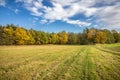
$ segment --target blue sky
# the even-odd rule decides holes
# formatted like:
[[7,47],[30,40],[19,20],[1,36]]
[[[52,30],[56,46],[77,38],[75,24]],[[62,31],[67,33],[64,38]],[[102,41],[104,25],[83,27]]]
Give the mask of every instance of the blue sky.
[[85,27],[90,28],[92,27],[102,29],[107,29],[111,30],[114,29],[118,31],[120,31],[120,0],[0,0],[0,25],[13,24],[21,26],[28,29],[32,28],[36,30],[42,30],[48,32],[58,32],[64,30],[68,32],[81,32]]

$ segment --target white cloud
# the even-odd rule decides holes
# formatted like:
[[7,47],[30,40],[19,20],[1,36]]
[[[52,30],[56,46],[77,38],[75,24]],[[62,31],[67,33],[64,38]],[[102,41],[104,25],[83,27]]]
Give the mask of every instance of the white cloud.
[[101,7],[99,10],[99,12],[97,12],[96,16],[98,20],[96,21],[101,22],[102,22],[107,25],[114,28],[120,28],[120,2],[118,3],[116,3],[116,5],[109,6]]
[[5,0],[0,0],[0,6],[5,6],[6,4]]
[[35,16],[41,16],[42,14],[42,12],[39,12],[38,8],[34,7],[27,7],[28,10],[32,12],[30,13]]
[[[22,2],[24,3],[24,7],[28,10],[32,12],[30,13],[35,16],[39,16],[43,18],[44,19],[40,21],[43,21],[40,23],[44,23],[51,22],[49,23],[56,21],[56,20],[60,20],[64,21],[65,20],[63,19],[68,19],[68,20],[64,22],[66,22],[71,24],[82,25],[87,26],[89,25],[84,23],[88,23],[86,22],[82,22],[79,20],[74,20],[76,21],[70,20],[69,21],[69,18],[74,16],[75,15],[80,13],[84,13],[85,11],[85,15],[89,17],[89,15],[90,17],[95,10],[92,9],[94,8],[91,8],[89,9],[83,6],[79,6],[78,2],[77,4],[78,0],[65,0],[67,1],[59,0],[51,0],[51,2],[53,6],[54,7],[48,7],[42,4],[42,0],[35,0],[37,1],[29,0],[24,1],[26,0],[16,0],[16,2]],[[65,7],[67,8],[64,8]]]
[[33,3],[36,8],[42,8],[43,6],[42,5],[42,1],[34,1]]
[[92,23],[84,22],[83,22],[79,20],[70,20],[69,18],[74,16],[75,15],[80,13],[84,13],[85,11],[85,15],[88,17],[92,15],[96,10],[95,8],[88,8],[81,6],[80,7],[78,3],[74,3],[72,4],[71,2],[71,6],[68,7],[70,8],[64,9],[64,6],[62,6],[63,4],[62,2],[62,5],[58,3],[53,3],[53,5],[54,7],[47,10],[46,9],[46,14],[44,14],[44,18],[46,19],[55,20],[61,20],[67,22],[67,23],[81,26],[88,26]]
[[67,14],[66,13],[60,4],[56,3],[53,3],[54,7],[50,9],[51,8],[47,9],[46,10],[44,16],[45,19],[56,20],[62,20]]
[[41,20],[40,23],[43,24],[48,23],[48,21],[46,20]]
[[[95,22],[99,24],[100,24],[101,21],[102,25],[104,23],[105,25],[109,25],[114,28],[116,26],[120,26],[120,18],[119,20],[120,14],[120,1],[116,0],[47,0],[52,4],[52,8],[51,6],[47,6],[42,3],[44,1],[42,0],[16,0],[16,2],[21,2],[23,3],[25,8],[30,11],[32,15],[37,16],[42,18],[41,22],[42,24],[55,22],[56,20],[60,20],[67,23],[81,26],[89,26],[93,23],[91,22]],[[83,21],[83,19],[81,22],[81,18],[78,17],[76,20],[71,19],[71,17],[73,17],[78,14],[80,14],[84,15],[84,19],[87,19]]]
[[35,0],[37,1],[31,0],[16,0],[16,2],[22,2],[23,3],[25,8],[30,11],[32,15],[37,16],[41,16],[43,13],[38,10],[41,9],[43,7],[42,4],[42,0]]
[[85,22],[79,21],[81,20],[76,20],[64,19],[64,21],[70,24],[75,24],[76,25],[77,24],[79,26],[90,26],[91,24],[92,23]]
[[95,4],[96,3],[100,4],[98,3],[107,4],[109,4],[107,5],[112,4],[120,1],[118,0],[95,0]]
[[61,4],[61,6],[65,6],[70,5],[73,3],[78,2],[78,0],[50,0],[53,2]]

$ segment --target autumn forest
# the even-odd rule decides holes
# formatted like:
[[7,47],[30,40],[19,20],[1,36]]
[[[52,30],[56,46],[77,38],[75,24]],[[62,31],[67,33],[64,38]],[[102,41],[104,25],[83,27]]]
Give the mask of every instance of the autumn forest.
[[120,42],[120,33],[114,30],[110,30],[112,31],[106,29],[102,30],[97,29],[93,28],[87,29],[89,28],[84,29],[82,33],[76,33],[63,31],[56,33],[52,32],[54,33],[48,33],[43,31],[39,31],[31,29],[28,30],[22,27],[16,26],[12,24],[4,26],[0,26],[0,45],[31,45],[35,44],[33,45],[46,44],[88,44],[103,43],[101,44],[106,43],[116,43]]

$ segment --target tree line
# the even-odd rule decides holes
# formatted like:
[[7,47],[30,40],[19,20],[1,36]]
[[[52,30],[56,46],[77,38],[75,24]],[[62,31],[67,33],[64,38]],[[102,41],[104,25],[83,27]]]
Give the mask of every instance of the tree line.
[[67,33],[66,31],[62,31],[57,33],[51,32],[53,33],[48,33],[43,31],[39,31],[31,29],[28,30],[22,27],[17,26],[12,24],[10,24],[3,26],[1,24],[0,29],[0,45],[32,45],[49,44],[90,44],[103,43],[101,44],[108,43],[119,43],[120,41],[120,33],[115,30],[111,30],[111,31],[106,29],[102,30],[93,28],[89,29],[87,28],[82,31],[84,32],[78,33],[69,32]]

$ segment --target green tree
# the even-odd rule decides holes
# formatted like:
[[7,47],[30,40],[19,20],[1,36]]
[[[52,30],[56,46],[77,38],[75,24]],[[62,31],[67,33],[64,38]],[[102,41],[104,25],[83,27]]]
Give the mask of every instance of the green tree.
[[48,40],[47,33],[43,32],[41,32],[41,39],[40,40],[42,44],[47,44],[48,42]]
[[50,44],[54,44],[58,43],[58,35],[57,34],[52,32],[53,33],[49,34],[49,42]]
[[113,30],[112,29],[112,33],[114,37],[116,43],[120,42],[120,35],[117,31]]
[[4,30],[2,26],[0,26],[0,45],[3,45],[4,43],[3,34]]
[[113,34],[108,30],[106,29],[102,31],[105,32],[107,39],[106,43],[114,43],[115,41]]
[[36,34],[35,41],[36,39],[36,44],[47,44],[48,42],[48,36],[45,32],[39,31],[37,31]]
[[87,28],[85,29],[84,30],[81,36],[81,44],[89,44],[89,39],[88,41],[87,36],[89,29]]
[[79,33],[75,35],[77,36],[76,44],[77,42],[77,44],[81,44],[82,39],[82,35],[83,34]]
[[68,44],[76,44],[77,42],[77,35],[76,34],[71,32],[72,33],[68,33]]
[[35,44],[39,45],[40,44],[41,44],[40,38],[41,40],[41,35],[40,31],[36,31],[34,36],[35,40]]

